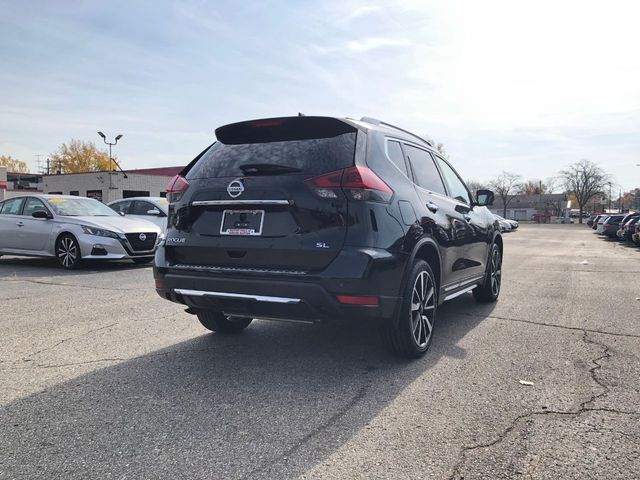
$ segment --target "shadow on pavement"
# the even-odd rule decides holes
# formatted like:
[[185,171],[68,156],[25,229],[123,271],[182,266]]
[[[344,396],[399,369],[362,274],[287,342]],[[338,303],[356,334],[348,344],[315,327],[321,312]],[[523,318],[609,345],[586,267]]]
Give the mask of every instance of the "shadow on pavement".
[[[309,326],[257,321],[240,336],[205,334],[167,348],[90,373],[12,403],[0,411],[0,469],[11,478],[292,478],[324,459],[365,426],[416,379],[445,357],[464,358],[467,352],[456,344],[492,312],[493,305],[477,305],[468,294],[444,305],[440,312],[434,342],[425,359],[406,362],[389,356],[375,329],[363,322],[341,325]],[[459,314],[471,310],[475,316]]]

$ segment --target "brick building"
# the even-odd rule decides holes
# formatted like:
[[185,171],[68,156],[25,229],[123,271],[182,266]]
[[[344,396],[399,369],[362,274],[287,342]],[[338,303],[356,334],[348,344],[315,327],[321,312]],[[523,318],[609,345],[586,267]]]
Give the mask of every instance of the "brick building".
[[127,170],[125,179],[122,172],[112,172],[106,171],[98,172],[43,175],[43,191],[47,194],[60,194],[84,196],[97,199],[105,203],[120,199],[141,196],[151,196],[158,197],[166,195],[166,188],[170,179],[181,171],[183,167],[168,167]]

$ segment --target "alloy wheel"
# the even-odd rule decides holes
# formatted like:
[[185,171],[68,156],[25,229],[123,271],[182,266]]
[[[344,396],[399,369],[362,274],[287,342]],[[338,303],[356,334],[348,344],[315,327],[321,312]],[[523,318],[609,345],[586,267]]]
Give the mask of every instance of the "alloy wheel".
[[495,248],[492,256],[490,268],[490,274],[491,290],[493,295],[497,297],[499,293],[501,285],[501,258],[499,250]]
[[78,256],[78,248],[76,242],[70,237],[65,237],[60,240],[58,246],[57,255],[62,265],[66,268],[70,268],[74,265],[77,260]]
[[432,334],[435,310],[435,286],[432,278],[426,271],[422,271],[416,278],[413,289],[411,307],[411,323],[413,339],[418,347],[423,348],[428,344]]

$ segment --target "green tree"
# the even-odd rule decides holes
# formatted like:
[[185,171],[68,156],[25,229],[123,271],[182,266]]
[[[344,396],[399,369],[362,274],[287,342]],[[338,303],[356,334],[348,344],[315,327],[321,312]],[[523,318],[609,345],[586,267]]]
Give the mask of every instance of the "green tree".
[[20,160],[15,159],[10,156],[1,155],[0,158],[0,166],[6,167],[8,172],[17,173],[28,173],[29,171],[28,165],[24,162]]
[[[60,171],[60,173],[74,173],[100,171],[108,171],[112,170],[115,163],[112,165],[109,158],[108,152],[99,150],[93,142],[85,142],[78,140],[72,139],[68,144],[64,143],[60,146],[56,153],[52,154],[50,158],[53,171]],[[114,155],[113,159],[118,159]]]

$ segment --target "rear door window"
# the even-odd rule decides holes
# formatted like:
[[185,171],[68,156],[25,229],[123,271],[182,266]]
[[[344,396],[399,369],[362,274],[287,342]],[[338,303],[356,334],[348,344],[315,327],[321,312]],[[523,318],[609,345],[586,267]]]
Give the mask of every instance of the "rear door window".
[[404,147],[410,162],[411,167],[415,176],[416,182],[419,186],[429,191],[441,194],[446,196],[446,191],[441,177],[430,154],[425,150],[415,147],[411,145],[405,144]]
[[7,215],[18,215],[21,209],[24,198],[16,198],[14,199],[10,199],[4,202],[2,206],[2,211],[1,209],[0,214]]
[[388,140],[387,143],[387,154],[389,158],[403,174],[409,177],[403,153],[401,147],[400,143],[396,141]]

